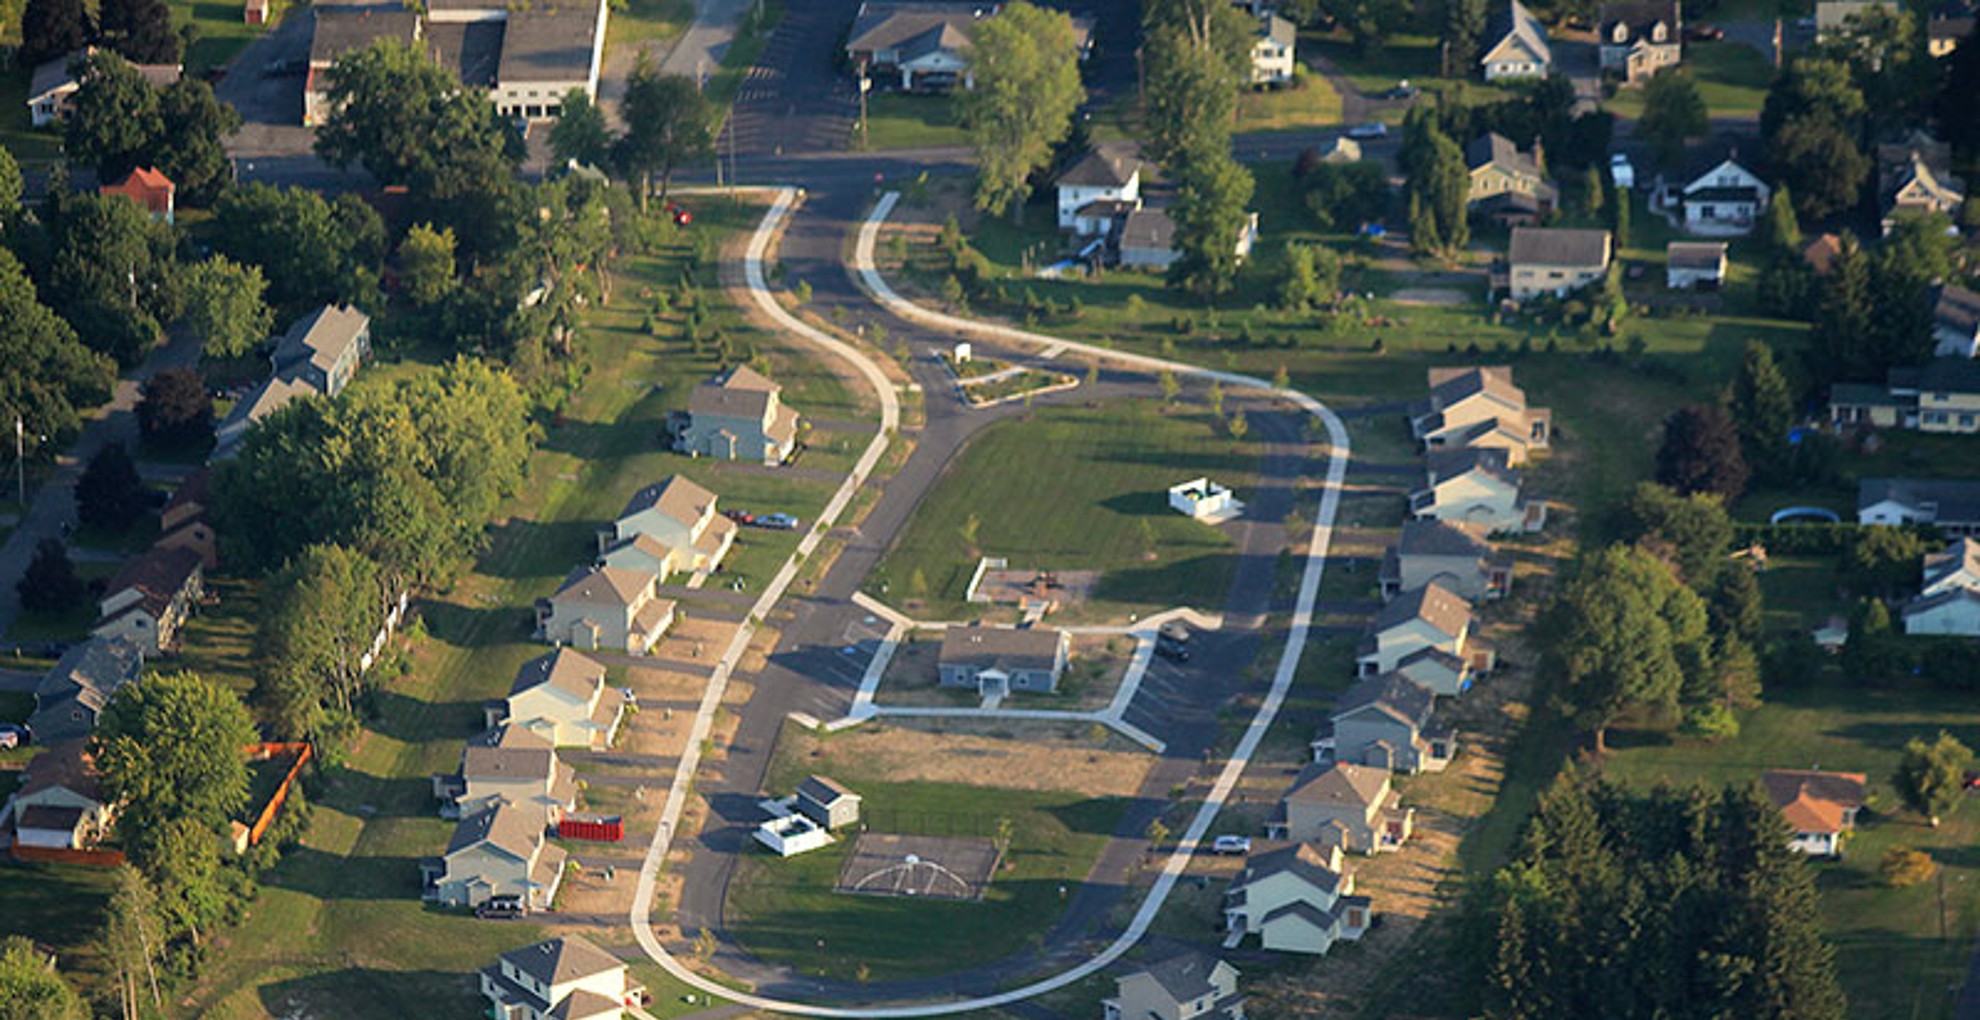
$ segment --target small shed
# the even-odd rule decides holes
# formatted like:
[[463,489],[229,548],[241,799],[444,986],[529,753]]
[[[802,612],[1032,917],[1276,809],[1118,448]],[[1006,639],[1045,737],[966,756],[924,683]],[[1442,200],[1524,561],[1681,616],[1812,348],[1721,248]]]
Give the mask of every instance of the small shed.
[[1229,488],[1213,482],[1206,478],[1198,478],[1172,486],[1168,491],[1168,502],[1171,509],[1198,520],[1219,523],[1237,515],[1242,508]]
[[757,840],[784,858],[818,849],[831,843],[833,838],[827,830],[806,816],[799,813],[770,818],[760,824],[753,835]]
[[248,25],[261,25],[266,23],[269,11],[269,0],[245,0],[244,7],[244,22]]
[[1723,283],[1727,268],[1727,244],[1723,242],[1692,242],[1672,241],[1667,247],[1667,289],[1717,290]]
[[862,798],[832,779],[815,775],[808,778],[797,786],[795,807],[799,812],[827,829],[836,829],[855,824],[859,818]]
[[1613,153],[1610,162],[1610,175],[1615,188],[1621,191],[1627,191],[1633,188],[1635,183],[1633,165],[1625,153]]

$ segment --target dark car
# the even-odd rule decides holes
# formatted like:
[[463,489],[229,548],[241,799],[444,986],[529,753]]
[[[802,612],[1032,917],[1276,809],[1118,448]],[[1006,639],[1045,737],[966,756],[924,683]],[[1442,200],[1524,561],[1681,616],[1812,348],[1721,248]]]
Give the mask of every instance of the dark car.
[[739,524],[746,525],[754,524],[756,520],[754,515],[748,511],[737,509],[722,510],[724,516]]
[[1700,24],[1685,27],[1683,35],[1687,41],[1699,42],[1716,41],[1723,39],[1725,34],[1723,29],[1710,25]]
[[1188,663],[1191,658],[1191,652],[1187,646],[1158,640],[1154,651],[1154,655],[1176,663]]
[[482,919],[512,919],[524,917],[528,912],[527,906],[519,895],[498,895],[490,898],[475,909],[475,917]]

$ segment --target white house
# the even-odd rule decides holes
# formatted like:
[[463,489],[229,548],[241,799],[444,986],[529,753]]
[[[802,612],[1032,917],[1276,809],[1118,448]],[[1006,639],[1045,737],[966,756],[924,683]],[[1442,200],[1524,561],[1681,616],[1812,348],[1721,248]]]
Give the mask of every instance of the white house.
[[[1398,670],[1406,658],[1423,651],[1433,651],[1468,664],[1477,672],[1489,672],[1493,664],[1493,652],[1472,638],[1473,614],[1470,605],[1440,582],[1433,581],[1424,587],[1405,593],[1383,607],[1374,618],[1357,655],[1357,675],[1367,678]],[[1435,690],[1437,694],[1456,695],[1462,690]]]
[[30,760],[20,775],[20,787],[0,808],[0,833],[11,825],[15,839],[21,846],[69,850],[88,849],[109,832],[116,816],[115,806],[107,801],[86,739],[73,739],[47,747]]
[[1729,156],[1684,183],[1674,201],[1680,212],[1682,228],[1689,233],[1708,236],[1740,236],[1751,232],[1767,210],[1771,195],[1771,188],[1752,171]]
[[1508,0],[1506,7],[1497,9],[1492,13],[1485,32],[1487,48],[1480,61],[1484,79],[1489,82],[1514,79],[1545,77],[1552,69],[1551,51],[1545,27],[1519,0]]
[[1295,77],[1295,57],[1297,30],[1293,23],[1275,13],[1267,13],[1261,17],[1250,53],[1250,83],[1255,86],[1278,86],[1291,83]]
[[637,1006],[643,1001],[645,989],[629,979],[627,964],[581,936],[568,935],[503,953],[496,963],[479,971],[481,992],[491,1003],[488,1015],[497,1020],[624,1020],[626,1006]]
[[552,597],[537,601],[537,640],[591,650],[604,650],[636,655],[646,654],[658,643],[675,619],[676,602],[657,596],[658,575],[610,566],[578,567]]
[[1521,472],[1509,466],[1507,450],[1488,448],[1467,448],[1451,450],[1432,450],[1426,457],[1426,486],[1410,494],[1408,508],[1413,518],[1471,525],[1489,532],[1535,532],[1544,528],[1546,517],[1545,501],[1529,501],[1523,496]]
[[1727,255],[1728,245],[1724,242],[1687,242],[1673,241],[1667,245],[1667,289],[1693,289],[1716,290],[1722,285],[1727,269]]
[[499,799],[482,810],[459,820],[443,857],[420,862],[425,884],[424,898],[453,906],[477,907],[497,896],[514,896],[533,910],[548,909],[553,903],[563,877],[567,851],[546,842],[542,813]]
[[1235,499],[1230,489],[1205,478],[1199,478],[1170,487],[1168,491],[1168,502],[1171,509],[1195,519],[1219,524],[1235,517],[1243,511],[1243,504]]
[[1058,228],[1083,236],[1104,236],[1112,233],[1120,219],[1141,206],[1142,175],[1140,158],[1131,147],[1097,146],[1061,174],[1055,184]]
[[1251,856],[1225,892],[1224,917],[1226,931],[1239,935],[1258,934],[1263,950],[1324,956],[1339,941],[1357,941],[1374,923],[1370,898],[1354,894],[1354,877],[1343,870],[1340,845],[1323,849],[1304,843],[1298,843]]
[[501,707],[503,719],[490,720],[491,726],[502,721],[540,736],[554,746],[599,749],[609,747],[629,703],[624,691],[607,687],[605,666],[572,649],[564,648],[524,663],[518,670],[505,703]]
[[1917,635],[1943,635],[1980,636],[1980,539],[1961,538],[1946,549],[1928,555],[1923,559],[1920,594],[1902,609],[1902,617],[1905,633]]
[[1843,834],[1854,829],[1857,815],[1864,803],[1867,778],[1864,774],[1797,770],[1766,770],[1760,777],[1761,786],[1769,798],[1781,811],[1792,833],[1789,848],[1810,855],[1836,857],[1841,855]]
[[1240,1020],[1244,1015],[1244,1001],[1238,989],[1239,972],[1228,963],[1191,950],[1182,950],[1119,976],[1115,995],[1102,1001],[1103,1020],[1199,1020]]
[[1859,481],[1857,523],[1869,525],[1931,525],[1950,536],[1980,535],[1980,481],[1923,479],[1864,478]]

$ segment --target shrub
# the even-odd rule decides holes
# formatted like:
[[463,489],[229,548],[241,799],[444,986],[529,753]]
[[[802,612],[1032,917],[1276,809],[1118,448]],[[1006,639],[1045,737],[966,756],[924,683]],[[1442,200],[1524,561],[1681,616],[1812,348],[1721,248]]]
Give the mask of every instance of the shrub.
[[1917,885],[1929,880],[1937,873],[1938,866],[1928,854],[1902,845],[1891,847],[1884,855],[1879,865],[1879,874],[1885,883],[1894,888],[1904,888]]
[[1722,704],[1714,703],[1696,706],[1686,710],[1681,729],[1683,734],[1713,742],[1736,737],[1741,729],[1737,718],[1732,711]]

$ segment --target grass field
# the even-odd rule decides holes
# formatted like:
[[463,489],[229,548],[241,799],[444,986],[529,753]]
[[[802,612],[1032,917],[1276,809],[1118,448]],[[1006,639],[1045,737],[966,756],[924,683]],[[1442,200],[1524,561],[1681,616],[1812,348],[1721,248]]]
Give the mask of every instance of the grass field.
[[60,137],[51,131],[36,130],[31,127],[29,113],[25,104],[31,69],[15,68],[0,73],[0,144],[23,166],[39,166],[50,162],[60,156]]
[[[690,386],[715,368],[713,351],[698,355],[679,338],[680,312],[659,318],[657,337],[643,330],[648,293],[677,284],[688,251],[684,242],[659,257],[623,259],[612,304],[592,311],[582,340],[593,371],[531,460],[529,484],[492,532],[491,546],[451,591],[418,604],[431,636],[418,650],[411,675],[384,690],[364,735],[326,771],[306,842],[272,872],[246,923],[226,935],[205,976],[177,1013],[218,1019],[313,1015],[365,1020],[403,1017],[407,1001],[438,1015],[467,1016],[478,1010],[469,968],[539,936],[534,925],[490,924],[419,903],[416,860],[445,846],[450,826],[433,815],[429,776],[456,764],[462,741],[478,727],[481,701],[504,691],[517,664],[544,649],[526,641],[530,604],[592,551],[591,532],[637,487],[677,470],[694,475],[729,501],[776,505],[810,517],[823,504],[828,487],[691,461],[655,448],[667,411],[685,405]],[[755,344],[795,407],[842,418],[859,416],[858,405],[823,368],[788,352],[777,339],[746,327],[712,287],[703,286],[711,318],[741,349]],[[222,587],[224,612],[201,618],[221,638],[199,665],[240,686],[252,594]],[[709,200],[695,202],[696,230],[724,234],[754,223],[758,209]],[[747,576],[758,579],[796,538],[766,533],[765,539],[735,550]],[[655,991],[663,1016],[687,1011],[676,990]],[[607,946],[631,944],[628,931],[596,935]]]
[[[1739,43],[1721,41],[1711,43],[1687,44],[1683,66],[1696,82],[1700,96],[1712,117],[1751,116],[1759,114],[1776,73],[1767,58],[1750,47]],[[1643,112],[1643,90],[1639,88],[1619,89],[1614,97],[1604,103],[1605,108],[1620,117],[1634,119]]]
[[[209,69],[225,66],[263,30],[262,26],[248,25],[243,21],[243,3],[226,0],[169,0],[176,23],[183,28],[191,25],[196,37],[184,55],[185,73],[196,76]],[[287,5],[277,0],[271,8],[271,24],[280,17]]]
[[[1081,881],[1125,809],[1125,801],[1070,791],[1013,790],[939,783],[890,783],[884,775],[863,773],[853,761],[838,761],[833,777],[859,791],[864,799],[862,824],[872,832],[993,838],[1000,818],[1011,820],[1011,845],[1006,869],[998,872],[981,902],[942,902],[833,892],[838,873],[854,842],[851,833],[823,850],[784,860],[766,851],[745,856],[733,881],[727,911],[731,933],[753,953],[808,973],[844,979],[865,965],[874,980],[949,972],[1010,956],[1043,934],[1064,907],[1059,889]],[[807,762],[779,753],[767,781],[772,789],[788,789],[807,774]]]
[[678,37],[693,19],[694,7],[692,0],[628,0],[612,8],[607,27],[606,50],[610,52],[628,46],[652,46],[655,60],[663,59],[667,53],[661,44]]
[[[927,494],[901,537],[869,578],[868,591],[926,600],[935,619],[964,608],[965,587],[979,555],[1002,556],[1019,568],[1105,570],[1096,599],[1143,611],[1181,604],[1208,607],[1220,606],[1235,563],[1235,547],[1222,532],[1169,511],[1164,491],[1179,480],[1205,473],[1242,492],[1255,470],[1253,456],[1215,431],[1206,411],[1165,411],[1151,401],[1038,409],[1026,419],[997,424],[979,435]],[[965,540],[963,529],[973,515],[979,524],[974,541]],[[1151,537],[1156,556],[1147,557]]]
[[[1963,978],[1974,936],[1980,929],[1980,861],[1971,850],[1980,839],[1980,805],[1968,804],[1951,814],[1937,831],[1904,809],[1890,782],[1903,744],[1912,737],[1930,738],[1944,727],[1971,746],[1980,742],[1980,707],[1942,691],[1868,688],[1831,670],[1801,686],[1767,692],[1768,705],[1742,716],[1741,736],[1718,744],[1669,741],[1659,735],[1623,732],[1611,741],[1618,749],[1605,764],[1606,773],[1639,785],[1664,781],[1713,785],[1752,783],[1765,767],[1819,768],[1867,773],[1872,797],[1841,862],[1816,862],[1825,930],[1837,947],[1841,977],[1854,1017],[1898,1020],[1952,1016],[1946,989]],[[1928,851],[1943,869],[1947,927],[1941,940],[1937,882],[1900,890],[1885,887],[1875,873],[1882,854],[1896,844]]]
[[1342,99],[1323,75],[1303,70],[1295,87],[1275,90],[1243,92],[1239,94],[1236,129],[1240,132],[1291,130],[1341,124]]
[[956,119],[953,98],[945,95],[917,95],[892,92],[875,92],[867,100],[868,124],[864,147],[871,151],[968,145],[968,136]]

